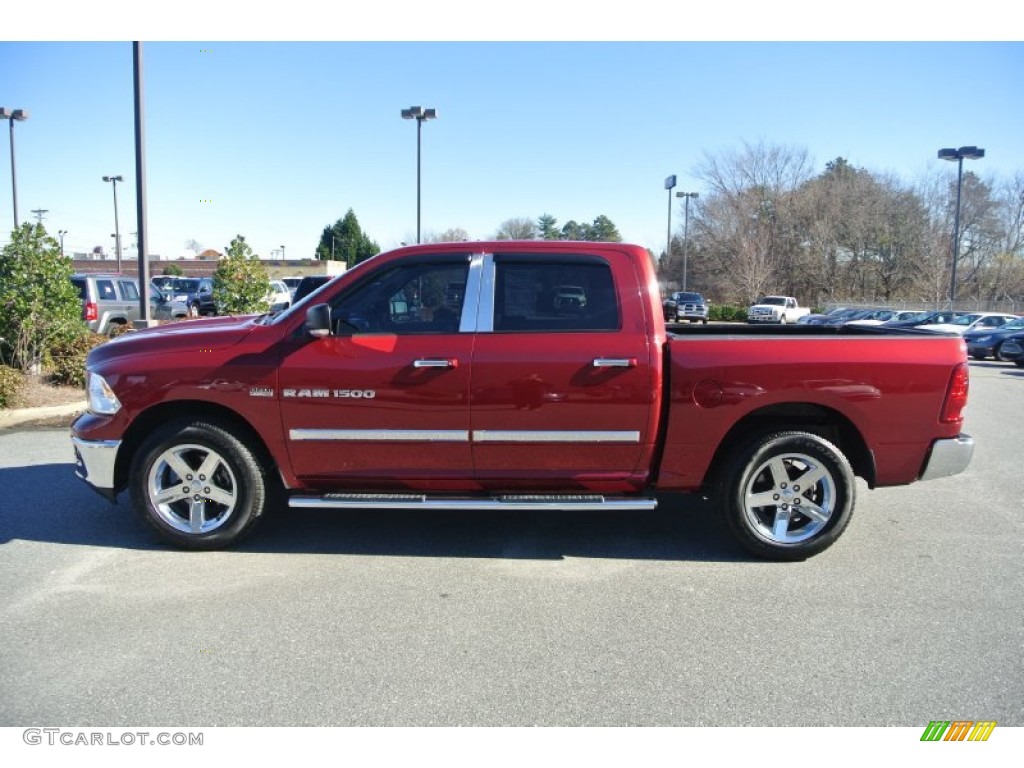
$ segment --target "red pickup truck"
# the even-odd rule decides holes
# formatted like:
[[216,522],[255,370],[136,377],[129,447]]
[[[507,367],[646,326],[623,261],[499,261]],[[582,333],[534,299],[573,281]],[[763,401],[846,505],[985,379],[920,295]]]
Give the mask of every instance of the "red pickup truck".
[[130,333],[92,350],[87,361],[90,408],[71,428],[79,475],[110,500],[127,488],[139,513],[163,538],[188,549],[227,547],[249,531],[281,491],[292,508],[548,509],[653,509],[658,491],[712,493],[739,543],[755,555],[782,560],[806,559],[834,543],[852,517],[856,474],[874,488],[957,474],[969,465],[974,441],[960,432],[969,388],[965,346],[961,337],[863,327],[792,326],[782,329],[716,324],[667,333],[653,264],[644,248],[619,243],[497,242],[417,245],[378,255],[279,314],[199,320]]

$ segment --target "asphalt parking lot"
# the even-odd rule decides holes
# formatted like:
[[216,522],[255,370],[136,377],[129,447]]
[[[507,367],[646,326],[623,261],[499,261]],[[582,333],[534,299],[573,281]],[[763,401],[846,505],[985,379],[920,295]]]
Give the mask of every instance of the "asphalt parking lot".
[[1024,725],[1024,512],[1021,505],[1024,369],[990,362],[972,364],[972,393],[965,430],[978,440],[973,466],[962,476],[871,492],[863,486],[851,525],[836,546],[804,564],[766,563],[749,559],[734,546],[703,500],[666,497],[657,513],[479,514],[280,512],[234,551],[185,553],[156,544],[125,498],[111,506],[74,477],[67,429],[9,429],[0,437],[0,726],[267,725],[915,726],[937,719],[997,720],[1000,725]]

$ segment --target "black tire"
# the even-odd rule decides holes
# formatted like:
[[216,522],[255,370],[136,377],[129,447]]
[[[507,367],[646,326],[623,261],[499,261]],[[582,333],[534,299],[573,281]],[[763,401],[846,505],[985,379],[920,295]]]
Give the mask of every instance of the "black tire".
[[972,353],[971,356],[973,360],[978,361],[984,361],[987,357],[986,355],[979,353]]
[[1024,360],[1022,360],[1018,359],[1013,361],[1016,367],[1024,367]]
[[159,429],[142,443],[132,462],[130,488],[134,508],[164,540],[186,549],[207,550],[228,547],[249,533],[261,517],[267,505],[267,482],[265,470],[250,450],[227,428],[216,423],[177,421]]
[[[719,506],[730,531],[742,547],[752,554],[771,560],[790,561],[800,560],[816,555],[834,543],[849,523],[855,503],[855,478],[849,462],[835,445],[814,434],[802,432],[783,432],[763,435],[755,439],[733,457],[723,471],[718,489]],[[799,481],[807,476],[812,485],[806,487]]]

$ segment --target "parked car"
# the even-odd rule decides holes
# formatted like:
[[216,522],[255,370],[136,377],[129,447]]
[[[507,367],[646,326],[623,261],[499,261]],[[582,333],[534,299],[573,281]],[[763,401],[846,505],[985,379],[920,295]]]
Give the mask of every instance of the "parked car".
[[176,278],[174,275],[160,275],[151,277],[151,284],[156,285],[163,292],[171,286]]
[[825,324],[831,324],[841,322],[843,318],[847,317],[859,311],[855,308],[841,307],[843,308],[835,308],[825,313],[813,313],[802,316],[797,321],[798,324],[808,324],[812,325]]
[[663,309],[666,322],[678,322],[687,320],[693,323],[700,322],[707,324],[709,311],[707,302],[701,294],[696,292],[674,292],[663,304]]
[[170,294],[173,300],[181,301],[187,306],[189,317],[197,317],[203,315],[217,315],[217,308],[213,293],[213,279],[208,277],[176,277],[169,287],[163,289]]
[[[138,281],[134,278],[122,275],[109,274],[77,273],[71,276],[71,282],[77,287],[82,303],[82,317],[90,331],[105,335],[113,335],[141,318]],[[183,303],[172,301],[164,294],[151,286],[150,295],[150,314],[153,319],[166,321],[185,317],[188,310]]]
[[862,314],[847,321],[848,322],[861,325],[880,325],[890,320],[895,319],[897,315],[897,311],[892,309],[874,309],[867,310]]
[[1019,318],[994,329],[978,329],[965,332],[964,339],[967,344],[968,353],[974,360],[983,360],[989,357],[1000,359],[1000,351],[1004,341],[1008,338],[1024,330],[1024,318]]
[[270,307],[270,311],[277,311],[285,309],[290,306],[292,299],[292,294],[287,285],[281,280],[272,280],[270,283],[270,291],[267,297]]
[[799,306],[798,302],[794,297],[786,296],[764,296],[756,303],[748,308],[747,323],[775,323],[780,324],[797,323],[801,317],[810,314],[810,308]]
[[332,276],[326,275],[307,276],[302,278],[292,298],[292,304],[297,303],[324,285],[332,279]]
[[571,285],[563,285],[558,287],[554,300],[554,309],[558,311],[569,312],[576,312],[585,308],[587,304],[587,300],[586,293],[583,287]]
[[285,277],[279,278],[287,287],[293,298],[294,296],[295,292],[302,280],[302,276],[289,276]]
[[992,312],[975,312],[965,314],[946,323],[932,323],[916,326],[922,328],[963,334],[971,330],[994,329],[1000,327],[1006,323],[1015,320],[1019,316]]
[[939,324],[948,323],[965,314],[964,312],[956,312],[949,310],[942,310],[932,311],[925,310],[912,313],[908,316],[902,319],[892,319],[883,324],[886,328],[915,327],[931,324]]
[[1019,367],[1024,367],[1024,332],[1011,335],[1004,340],[1001,346],[999,355],[1000,359],[1008,362],[1012,362]]

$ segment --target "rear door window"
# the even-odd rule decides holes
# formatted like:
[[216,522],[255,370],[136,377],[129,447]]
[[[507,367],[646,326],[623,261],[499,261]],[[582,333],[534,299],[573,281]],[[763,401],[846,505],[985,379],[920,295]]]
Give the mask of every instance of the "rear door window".
[[494,332],[519,332],[614,331],[620,329],[620,314],[610,266],[599,259],[562,263],[510,256],[499,258],[496,263],[495,313]]
[[118,299],[113,281],[108,279],[98,279],[96,282],[96,287],[98,300],[103,301],[115,301]]

